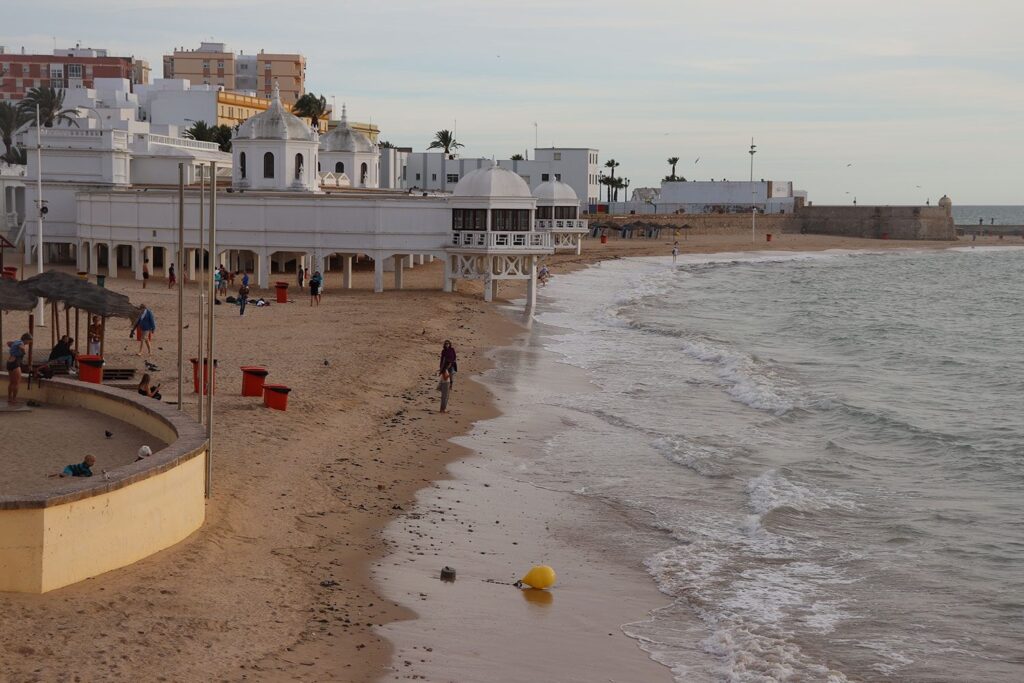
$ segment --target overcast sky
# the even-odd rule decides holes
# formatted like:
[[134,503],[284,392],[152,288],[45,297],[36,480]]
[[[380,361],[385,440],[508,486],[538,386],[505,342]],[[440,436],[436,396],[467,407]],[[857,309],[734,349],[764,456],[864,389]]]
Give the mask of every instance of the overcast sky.
[[[614,157],[633,188],[657,183],[667,172],[666,157],[681,156],[678,173],[692,179],[748,178],[750,137],[758,144],[754,177],[793,181],[819,203],[919,203],[948,193],[956,204],[1024,204],[1024,3],[1019,0],[794,0],[764,1],[607,0],[416,0],[297,2],[250,0],[52,0],[46,3],[17,3],[16,21],[0,22],[0,46],[46,52],[77,43],[150,60],[155,78],[161,76],[161,55],[177,46],[196,48],[201,40],[225,41],[232,51],[302,52],[308,59],[307,88],[348,104],[350,118],[378,123],[384,140],[422,150],[438,129],[455,127],[465,155],[506,157],[533,147],[536,121],[540,144],[599,148],[602,162]],[[11,32],[14,27],[46,27],[36,32]]]

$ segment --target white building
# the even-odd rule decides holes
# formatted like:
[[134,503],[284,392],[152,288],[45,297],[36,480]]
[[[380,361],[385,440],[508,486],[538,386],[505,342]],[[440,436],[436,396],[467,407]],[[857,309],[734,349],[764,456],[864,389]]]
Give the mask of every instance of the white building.
[[681,213],[750,212],[753,206],[765,213],[792,213],[799,204],[806,200],[806,191],[794,191],[792,181],[666,181],[662,180],[660,191],[655,191],[651,188],[641,188],[634,192],[633,200],[628,202],[614,202],[609,205],[609,212],[613,214],[654,214]]
[[[415,152],[401,148],[383,150],[381,166],[381,187],[451,192],[461,179],[472,171],[490,166],[496,162],[483,158],[464,158],[439,152]],[[496,164],[521,176],[531,191],[549,180],[559,180],[571,186],[578,197],[587,204],[597,204],[599,188],[598,150],[586,148],[536,148],[534,160],[498,160]]]
[[[149,123],[122,119],[101,109],[80,120],[81,128],[62,126],[30,131],[26,142],[34,149],[37,133],[42,145],[43,196],[50,210],[43,229],[44,257],[73,257],[80,271],[117,277],[118,267],[129,268],[141,279],[143,261],[166,272],[182,246],[187,257],[177,270],[194,278],[198,264],[223,264],[234,270],[254,270],[258,287],[269,287],[272,272],[301,264],[322,272],[336,266],[343,270],[343,286],[351,287],[353,260],[366,256],[374,261],[374,290],[383,292],[385,270],[393,270],[395,286],[401,288],[404,269],[437,257],[444,260],[443,289],[452,290],[459,279],[481,279],[489,300],[501,280],[521,279],[529,281],[528,302],[534,301],[537,257],[552,253],[556,224],[536,219],[538,202],[521,176],[492,164],[466,175],[450,195],[359,187],[327,189],[322,180],[331,172],[316,173],[326,154],[345,154],[357,168],[367,162],[366,173],[358,176],[369,185],[376,170],[376,149],[344,130],[329,146],[304,122],[285,110],[276,96],[271,107],[241,125],[230,156],[218,151],[216,145],[147,132]],[[217,254],[207,254],[199,232],[199,171],[213,161],[218,164]],[[178,245],[178,164],[185,167],[184,245]],[[39,165],[32,161],[22,182],[29,187],[22,205],[31,205]],[[545,194],[548,209],[569,203],[567,188]],[[36,244],[33,230],[25,230],[26,261],[31,262]]]

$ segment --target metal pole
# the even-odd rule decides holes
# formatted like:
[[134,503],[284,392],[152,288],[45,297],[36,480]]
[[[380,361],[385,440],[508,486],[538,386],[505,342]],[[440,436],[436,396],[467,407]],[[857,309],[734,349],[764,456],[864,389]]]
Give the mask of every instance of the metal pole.
[[[42,195],[42,169],[40,107],[36,104],[37,164],[37,270],[38,274],[43,274],[43,227],[44,205]],[[41,296],[38,300],[37,318],[39,327],[45,327],[44,300]]]
[[178,201],[179,205],[178,220],[178,254],[177,259],[178,271],[177,286],[178,290],[177,363],[178,378],[177,387],[177,409],[182,411],[183,395],[183,332],[184,318],[183,314],[184,300],[183,280],[185,271],[183,262],[184,258],[184,163],[179,163]]
[[754,155],[756,152],[756,148],[753,137],[752,139],[749,153],[750,155],[750,178],[752,193],[752,244],[756,242],[756,191],[753,182],[753,169]]
[[[204,283],[203,235],[204,229],[205,187],[205,165],[199,164],[197,168],[199,175],[199,202],[198,225],[197,252],[199,257],[198,276],[198,319],[197,342],[197,372],[201,373],[200,378],[208,371],[204,364],[204,300],[206,293],[202,283]],[[205,403],[201,392],[197,407],[197,418],[200,424],[204,424],[205,412]],[[200,389],[204,391],[205,380],[200,379]]]
[[[208,321],[207,328],[208,342],[206,358],[210,366],[208,377],[209,388],[206,395],[207,405],[206,413],[207,423],[207,435],[208,439],[206,465],[206,485],[205,494],[207,498],[211,496],[213,433],[213,400],[214,394],[215,324],[214,313],[215,307],[213,303],[216,295],[213,278],[208,278],[207,284],[209,292]],[[212,266],[217,252],[216,237],[216,162],[211,162],[211,172],[209,234],[209,252]]]

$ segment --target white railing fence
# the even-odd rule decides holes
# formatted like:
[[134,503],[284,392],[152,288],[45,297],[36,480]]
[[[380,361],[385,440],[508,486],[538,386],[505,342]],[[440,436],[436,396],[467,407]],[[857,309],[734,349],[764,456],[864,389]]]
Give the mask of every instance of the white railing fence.
[[452,246],[466,248],[489,249],[515,249],[538,248],[552,248],[552,238],[550,233],[518,231],[499,232],[493,231],[452,231]]

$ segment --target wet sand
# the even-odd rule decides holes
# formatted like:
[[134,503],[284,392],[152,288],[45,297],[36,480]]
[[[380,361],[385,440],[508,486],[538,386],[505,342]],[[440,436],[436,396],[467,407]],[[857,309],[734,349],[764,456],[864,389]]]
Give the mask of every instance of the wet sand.
[[[217,306],[219,371],[212,495],[204,527],[186,541],[132,566],[41,596],[0,594],[0,668],[11,681],[131,678],[150,680],[316,680],[367,681],[393,677],[393,648],[378,628],[416,615],[389,592],[387,599],[369,574],[402,539],[381,536],[386,525],[411,509],[418,491],[450,477],[444,466],[466,455],[448,440],[497,413],[485,387],[467,379],[489,367],[484,354],[516,337],[523,329],[481,300],[479,283],[465,283],[455,295],[441,293],[441,263],[405,271],[406,291],[373,294],[371,270],[357,270],[354,291],[340,290],[340,273],[328,273],[324,303],[316,310],[300,295],[293,304],[248,309],[242,318],[232,306]],[[174,401],[175,295],[156,277],[145,291],[124,271],[107,285],[153,307],[158,325],[154,355],[166,400]],[[670,239],[586,242],[583,255],[550,258],[553,275],[608,257],[670,254]],[[272,381],[292,386],[288,413],[265,410],[259,401],[238,396],[240,365],[266,364]],[[759,247],[773,250],[943,248],[951,243],[898,242],[784,235]],[[451,415],[437,415],[436,354],[447,337],[458,346],[461,373]],[[611,651],[610,641],[639,667],[654,666],[623,635],[584,631],[574,656]],[[615,605],[630,603],[628,612],[612,619],[632,620],[653,602],[646,576],[640,588],[639,572],[622,572]],[[143,368],[127,337],[129,322],[113,321],[107,345],[108,365]],[[693,237],[679,242],[684,252],[742,251],[752,247],[748,235]],[[564,564],[582,583],[596,581],[607,572],[600,557],[580,555]],[[507,579],[524,569],[523,557],[500,556],[476,576]],[[187,289],[186,356],[196,348],[195,287]],[[573,598],[575,579],[555,595],[554,607],[567,604],[587,615],[585,591]],[[493,523],[489,509],[469,507],[459,511],[461,521],[477,526]],[[503,585],[497,600],[512,600],[512,609],[541,609]],[[5,314],[5,335],[14,339],[27,324],[24,314]],[[554,679],[541,673],[550,656],[523,652],[537,678]],[[584,514],[555,506],[521,528],[534,529],[543,516]],[[481,635],[477,652],[485,659],[498,645]],[[520,296],[521,286],[502,284],[498,299]],[[195,398],[186,384],[185,409],[195,411]],[[432,603],[415,605],[426,619]],[[443,671],[444,652],[432,657]],[[533,557],[544,557],[545,540]],[[509,516],[508,528],[517,529],[518,521]],[[36,339],[49,339],[48,327]],[[500,611],[481,615],[500,619]]]

